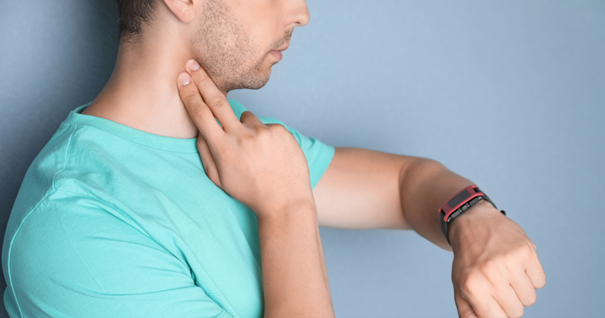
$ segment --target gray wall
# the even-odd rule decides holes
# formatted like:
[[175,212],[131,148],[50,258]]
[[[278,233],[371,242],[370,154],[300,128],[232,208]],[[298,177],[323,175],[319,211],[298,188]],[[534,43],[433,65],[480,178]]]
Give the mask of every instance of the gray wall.
[[[604,207],[605,147],[605,1],[400,1],[308,0],[311,24],[296,30],[283,61],[274,67],[271,82],[259,91],[236,91],[229,94],[258,114],[278,118],[303,132],[336,146],[354,146],[437,159],[478,184],[525,229],[536,244],[547,275],[547,286],[538,292],[538,302],[526,311],[526,317],[603,317],[602,298],[605,293]],[[70,110],[93,99],[111,74],[117,48],[116,1],[0,1],[0,9],[0,219],[2,232],[26,169]],[[450,276],[451,254],[436,248],[412,232],[390,231],[356,231],[321,229],[322,237],[337,317],[455,317]]]

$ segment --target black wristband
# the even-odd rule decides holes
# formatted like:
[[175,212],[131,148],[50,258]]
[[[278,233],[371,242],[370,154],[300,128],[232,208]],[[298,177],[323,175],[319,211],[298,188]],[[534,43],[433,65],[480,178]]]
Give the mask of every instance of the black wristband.
[[[485,193],[475,186],[471,186],[464,189],[470,188],[476,193],[480,193],[480,195],[475,197],[470,198],[468,201],[462,202],[456,210],[450,212],[447,218],[443,208],[440,208],[440,218],[441,228],[449,244],[451,245],[448,228],[450,222],[468,210],[481,201],[485,200],[491,204],[497,209],[496,205],[491,200]],[[504,210],[499,211],[506,216],[506,213]],[[448,202],[451,202],[452,198],[442,205],[442,207]]]

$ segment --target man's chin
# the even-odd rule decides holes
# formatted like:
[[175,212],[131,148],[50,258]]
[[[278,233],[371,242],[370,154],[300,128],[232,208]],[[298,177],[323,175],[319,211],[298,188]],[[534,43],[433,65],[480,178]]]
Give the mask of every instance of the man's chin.
[[265,86],[268,81],[268,80],[264,82],[265,83],[254,85],[246,85],[234,86],[232,89],[226,90],[229,91],[242,89],[257,90]]
[[236,82],[226,86],[228,86],[227,92],[228,91],[240,89],[246,89],[257,90],[265,86],[268,82],[270,78],[271,72],[270,67],[267,73],[261,74],[256,74],[253,76],[246,76],[240,77],[239,81]]

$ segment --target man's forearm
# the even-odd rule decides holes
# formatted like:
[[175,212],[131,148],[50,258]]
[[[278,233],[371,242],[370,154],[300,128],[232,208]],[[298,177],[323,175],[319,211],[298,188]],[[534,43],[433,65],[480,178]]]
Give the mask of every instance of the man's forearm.
[[452,172],[436,161],[415,157],[390,154],[355,148],[338,148],[330,166],[314,190],[315,200],[319,208],[322,224],[335,227],[352,228],[364,228],[413,229],[422,236],[444,249],[453,250],[452,277],[454,296],[460,317],[519,317],[523,312],[523,306],[530,306],[536,299],[535,289],[545,285],[545,276],[537,256],[535,246],[519,226],[485,201],[481,201],[449,224],[448,228],[451,248],[442,232],[438,210],[440,205],[473,182]]
[[435,244],[447,250],[452,250],[441,230],[438,210],[441,204],[466,186],[473,184],[471,181],[454,173],[441,164],[432,160],[419,158],[405,168],[400,175],[400,194],[402,209],[406,220],[410,227],[419,234]]
[[261,248],[262,265],[265,301],[265,318],[288,317],[334,317],[327,274],[320,237],[315,206],[311,204],[300,207],[291,207],[284,213],[277,213],[271,217],[259,218],[259,233]]

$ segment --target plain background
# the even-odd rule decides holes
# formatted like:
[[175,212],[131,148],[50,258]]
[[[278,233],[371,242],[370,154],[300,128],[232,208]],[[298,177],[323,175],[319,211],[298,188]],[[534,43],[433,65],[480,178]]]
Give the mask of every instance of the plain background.
[[[536,245],[547,276],[547,286],[538,292],[537,303],[526,310],[526,317],[602,317],[605,291],[604,207],[605,147],[605,1],[401,1],[309,0],[310,25],[296,29],[282,61],[274,66],[271,81],[259,91],[237,91],[229,93],[258,115],[275,117],[303,132],[334,146],[352,146],[435,159],[479,184],[508,215],[522,226]],[[3,235],[7,219],[27,168],[70,111],[94,98],[111,74],[117,53],[117,10],[115,1],[72,0],[54,1],[0,1],[0,227]],[[322,228],[321,233],[337,317],[456,317],[450,274],[452,255],[434,246],[411,231],[355,231]]]

